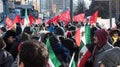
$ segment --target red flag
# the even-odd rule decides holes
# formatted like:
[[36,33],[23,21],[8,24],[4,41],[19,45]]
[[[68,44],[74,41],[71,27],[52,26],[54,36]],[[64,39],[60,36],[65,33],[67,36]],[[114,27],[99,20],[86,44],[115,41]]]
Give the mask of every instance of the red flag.
[[19,15],[16,15],[13,21],[13,23],[20,23],[21,21],[21,19]]
[[24,17],[21,21],[21,24],[24,25]]
[[60,22],[61,21],[69,22],[70,20],[70,11],[65,11],[67,12],[62,13],[59,18]]
[[77,29],[75,36],[76,45],[79,46],[80,46],[80,40],[81,42],[80,35],[80,29],[81,28]]
[[30,25],[32,25],[35,21],[35,19],[32,14],[29,15]]
[[36,20],[36,24],[41,24],[42,22],[43,21],[39,18],[37,19]]
[[59,16],[60,15],[56,16],[51,19],[46,23],[49,24],[52,22],[55,24],[57,24],[58,19],[59,21]]
[[5,23],[6,23],[8,30],[13,29],[11,28],[15,25],[14,24],[10,18],[8,17],[6,17]]
[[98,13],[98,11],[96,11],[90,18],[89,23],[90,21],[90,25],[95,24],[96,24]]
[[76,16],[75,15],[73,21],[82,22],[84,21],[84,18],[85,14],[80,14]]

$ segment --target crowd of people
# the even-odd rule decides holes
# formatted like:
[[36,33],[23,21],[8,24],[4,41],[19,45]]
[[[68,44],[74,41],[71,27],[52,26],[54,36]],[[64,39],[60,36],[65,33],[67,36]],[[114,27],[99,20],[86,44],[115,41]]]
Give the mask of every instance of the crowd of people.
[[[23,31],[22,28],[21,24],[17,23],[15,28],[14,26],[11,30],[7,30],[7,29],[5,26],[0,28],[0,67],[54,67],[48,62],[50,58],[50,54],[48,50],[49,48],[46,44],[46,43],[49,38],[50,44],[50,45],[57,58],[61,63],[62,64],[58,67],[69,67],[71,59],[72,59],[73,55],[74,52],[75,54],[74,59],[75,63],[75,67],[79,67],[78,64],[79,50],[80,46],[78,46],[77,47],[75,38],[76,30],[79,28],[81,28],[88,25],[89,27],[90,26],[90,39],[91,42],[88,47],[89,47],[91,54],[91,55],[84,64],[84,67],[116,67],[120,65],[120,42],[120,30],[117,26],[116,28],[102,29],[102,27],[94,25],[91,26],[89,24],[89,22],[85,21],[87,22],[80,22],[82,23],[77,22],[69,23],[66,25],[65,26],[63,22],[59,22],[56,24],[51,23],[49,24],[44,23],[42,24],[34,24],[30,26],[26,26]],[[82,34],[84,34],[83,32]]]

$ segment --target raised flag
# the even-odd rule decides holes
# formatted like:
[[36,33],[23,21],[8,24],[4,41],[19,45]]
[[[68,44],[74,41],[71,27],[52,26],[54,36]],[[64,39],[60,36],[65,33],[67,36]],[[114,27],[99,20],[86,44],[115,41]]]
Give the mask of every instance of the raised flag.
[[91,55],[91,52],[90,52],[88,47],[86,46],[90,45],[91,42],[90,37],[90,25],[86,25],[86,26],[82,28],[83,33],[84,32],[81,37],[81,42],[79,50],[79,54],[78,63],[78,67],[84,67],[84,65],[87,61]]
[[98,15],[98,11],[96,11],[90,18],[89,23],[90,21],[90,25],[96,24]]
[[65,12],[60,15],[59,20],[62,21],[69,22],[70,20],[70,11],[69,10]]
[[36,22],[36,24],[42,24],[42,20],[39,18],[35,20]]
[[24,22],[24,27],[27,26],[29,26],[30,22],[28,16],[27,9],[25,9],[25,13]]
[[9,30],[11,30],[15,23],[13,23],[11,19],[8,17],[7,16],[5,22],[7,26],[8,31]]
[[23,20],[22,18],[20,23],[23,25],[24,25],[24,18]]
[[31,13],[29,16],[30,25],[32,25],[35,21],[35,19]]
[[82,22],[84,21],[84,18],[85,14],[80,14],[76,16],[74,16],[73,21]]
[[47,23],[48,24],[52,23],[56,25],[59,19],[59,15],[57,16],[56,16],[49,20]]
[[59,67],[61,64],[61,63],[57,58],[50,44],[50,42],[49,37],[46,42],[47,47],[49,55],[50,60],[51,60],[55,67]]
[[81,39],[80,35],[81,37],[80,32],[80,28],[76,30],[75,39],[77,47],[78,46],[80,46],[80,42],[81,41],[80,37]]
[[13,23],[20,23],[21,21],[21,20],[20,16],[16,14],[15,19],[14,17]]

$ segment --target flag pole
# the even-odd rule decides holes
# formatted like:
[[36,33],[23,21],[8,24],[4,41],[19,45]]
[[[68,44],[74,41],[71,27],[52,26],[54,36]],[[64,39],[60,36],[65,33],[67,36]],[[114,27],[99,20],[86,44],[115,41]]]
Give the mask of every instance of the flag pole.
[[71,67],[73,61],[75,56],[75,52],[74,52],[71,59],[69,66],[70,67]]

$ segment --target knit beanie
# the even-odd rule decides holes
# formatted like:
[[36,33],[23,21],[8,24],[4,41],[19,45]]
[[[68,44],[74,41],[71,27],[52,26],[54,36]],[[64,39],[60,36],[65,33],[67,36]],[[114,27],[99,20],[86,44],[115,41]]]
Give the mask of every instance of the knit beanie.
[[107,42],[108,38],[108,34],[104,29],[100,29],[100,30],[95,31],[95,37],[96,35],[98,39],[98,43],[97,44],[99,45],[96,45],[100,48],[102,48]]

